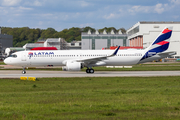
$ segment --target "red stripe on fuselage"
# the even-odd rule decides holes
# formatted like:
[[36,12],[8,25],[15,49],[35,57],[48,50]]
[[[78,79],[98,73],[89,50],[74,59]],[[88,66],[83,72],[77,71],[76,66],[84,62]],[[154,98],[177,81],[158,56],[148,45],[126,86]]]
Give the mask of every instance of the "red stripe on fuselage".
[[160,42],[155,44],[162,45],[164,45],[170,42],[164,41]]
[[161,33],[165,33],[164,34],[169,32],[173,30],[166,29]]

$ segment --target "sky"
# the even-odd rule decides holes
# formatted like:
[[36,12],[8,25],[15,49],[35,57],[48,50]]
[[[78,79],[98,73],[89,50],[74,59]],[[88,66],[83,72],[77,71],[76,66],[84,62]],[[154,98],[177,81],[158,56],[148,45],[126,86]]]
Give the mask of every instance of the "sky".
[[68,29],[73,27],[77,27],[82,28],[88,26],[97,29],[101,29],[105,27],[115,27],[116,29],[123,28],[128,29],[138,22],[141,21],[180,21],[180,0],[0,0],[0,26],[5,27],[24,27],[45,29],[49,28],[53,28],[57,31],[61,31],[64,29]]

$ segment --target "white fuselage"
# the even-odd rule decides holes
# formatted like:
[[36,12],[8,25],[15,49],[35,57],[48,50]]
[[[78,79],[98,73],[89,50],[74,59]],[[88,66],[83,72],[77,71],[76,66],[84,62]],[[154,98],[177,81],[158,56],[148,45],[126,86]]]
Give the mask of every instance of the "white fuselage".
[[[55,66],[64,66],[66,65],[66,61],[80,60],[84,60],[88,59],[101,57],[110,55],[115,51],[113,50],[53,50],[55,51],[48,50],[44,51],[40,50],[41,51],[24,51],[13,53],[18,56],[14,57],[9,57],[5,59],[5,63],[11,64],[12,65],[30,67],[35,66],[46,66],[50,65]],[[143,57],[146,51],[144,50],[139,50],[133,49],[135,50],[119,50],[118,52],[115,56],[109,57],[96,63],[91,65],[92,67],[95,66],[115,66],[132,65],[140,63],[141,58]],[[29,55],[29,53],[30,52],[33,54]],[[160,59],[158,56],[157,59]],[[147,60],[144,62],[148,62]]]

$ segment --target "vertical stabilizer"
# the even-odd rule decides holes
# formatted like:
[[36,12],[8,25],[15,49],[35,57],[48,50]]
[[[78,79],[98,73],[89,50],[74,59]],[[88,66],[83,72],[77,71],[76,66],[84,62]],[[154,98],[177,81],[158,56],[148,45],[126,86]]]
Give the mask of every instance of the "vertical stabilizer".
[[166,51],[168,49],[169,45],[172,32],[172,28],[174,27],[165,27],[165,29],[163,29],[163,30],[158,36],[146,50],[146,52],[142,59],[140,60],[143,60],[147,58],[151,57],[157,54],[158,53]]

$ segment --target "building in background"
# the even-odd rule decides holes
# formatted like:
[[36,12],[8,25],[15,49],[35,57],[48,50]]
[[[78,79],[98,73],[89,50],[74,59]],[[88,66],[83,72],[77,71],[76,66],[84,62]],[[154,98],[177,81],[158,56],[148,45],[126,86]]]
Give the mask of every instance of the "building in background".
[[71,43],[67,43],[68,49],[71,50],[80,50],[81,48],[81,41],[72,41]]
[[134,25],[129,29],[128,29],[126,33],[128,34],[129,46],[134,47],[140,47],[147,48],[156,38],[165,27],[167,27],[172,26],[173,28],[172,37],[171,35],[170,45],[168,50],[171,51],[177,51],[177,55],[176,53],[175,58],[180,58],[180,22],[138,22],[138,23]]
[[68,49],[67,42],[62,38],[48,38],[44,43],[44,47],[55,47],[59,50],[67,50]]
[[67,50],[69,48],[67,42],[62,38],[49,38],[45,40],[39,40],[35,43],[28,43],[23,46],[23,48],[27,50],[31,50],[32,48],[41,47],[55,47],[59,50]]
[[115,33],[112,29],[110,33],[107,33],[104,29],[103,33],[99,33],[97,29],[95,33],[93,33],[89,30],[90,31],[81,33],[81,49],[84,50],[90,50],[106,48],[110,48],[110,46],[128,46],[129,44],[128,39],[127,41],[127,36],[126,34],[122,34],[122,32],[120,31],[117,33]]
[[11,35],[1,34],[1,26],[0,29],[0,59],[4,58],[3,57],[3,53],[4,54],[6,48],[11,47],[13,47],[13,36]]

